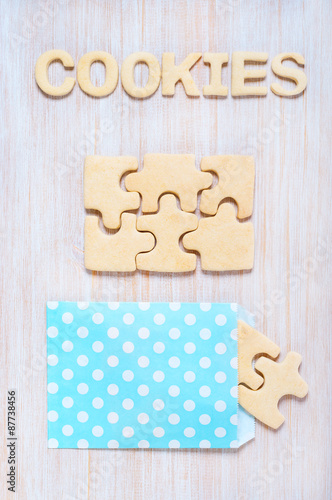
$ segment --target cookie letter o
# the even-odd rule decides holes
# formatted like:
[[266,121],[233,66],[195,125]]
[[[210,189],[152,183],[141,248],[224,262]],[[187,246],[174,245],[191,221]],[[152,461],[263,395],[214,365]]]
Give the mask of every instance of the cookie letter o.
[[41,55],[36,62],[35,71],[35,78],[38,85],[42,91],[51,96],[64,96],[70,93],[75,84],[75,79],[72,77],[66,77],[62,85],[56,86],[51,85],[48,78],[48,69],[50,64],[55,61],[60,60],[66,69],[70,69],[74,68],[74,62],[70,54],[62,50],[50,50]]
[[[161,75],[161,69],[158,60],[153,54],[146,52],[140,52],[129,55],[123,62],[121,70],[121,78],[122,86],[129,95],[136,98],[145,98],[150,96],[155,93],[159,86]],[[144,63],[148,66],[149,72],[148,83],[143,87],[137,87],[134,78],[134,72],[135,66],[139,63]]]
[[[94,51],[86,54],[79,60],[77,70],[77,78],[80,88],[88,95],[96,97],[103,97],[112,93],[115,89],[117,85],[119,72],[118,65],[116,61],[112,55],[106,52],[100,51]],[[92,84],[90,77],[90,71],[91,65],[95,62],[102,62],[104,65],[106,70],[105,81],[103,85],[98,87]]]

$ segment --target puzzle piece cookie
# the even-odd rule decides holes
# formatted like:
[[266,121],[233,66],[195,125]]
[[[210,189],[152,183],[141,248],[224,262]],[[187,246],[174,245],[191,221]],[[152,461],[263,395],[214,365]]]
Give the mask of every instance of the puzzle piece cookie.
[[102,215],[102,219],[105,227],[112,229],[117,229],[120,225],[120,216],[124,211],[138,209],[140,204],[140,197],[138,193],[129,193],[123,190],[120,185],[121,178],[127,171],[136,171],[138,167],[137,158],[128,156],[118,157],[96,156],[87,156],[85,161],[84,180],[84,200],[85,208],[99,210]]
[[217,214],[213,217],[208,217],[200,219],[198,229],[195,231],[184,236],[183,241],[184,248],[188,250],[195,250],[200,253],[201,259],[202,269],[210,271],[226,271],[252,269],[254,256],[254,231],[252,223],[241,223],[236,220],[235,210],[232,205],[228,203],[223,203],[219,208]]
[[218,176],[218,184],[210,190],[206,190],[202,192],[200,207],[201,212],[211,215],[215,215],[217,211],[219,203],[224,199],[229,197],[234,199],[237,203],[238,209],[237,218],[242,219],[252,215],[255,171],[254,160],[253,156],[235,155],[220,155],[218,156],[212,156],[204,157],[201,162],[201,171],[214,171]]
[[241,320],[238,320],[238,384],[243,383],[255,391],[263,384],[264,380],[252,367],[252,362],[254,357],[259,354],[267,354],[275,359],[279,354],[281,348],[262,334]]
[[284,416],[278,411],[278,403],[281,398],[286,395],[293,395],[301,398],[305,397],[308,391],[307,383],[299,376],[298,369],[302,359],[298,353],[290,352],[282,363],[277,363],[263,356],[258,359],[255,365],[256,369],[264,375],[264,384],[258,391],[253,391],[242,385],[238,386],[239,392],[239,403],[246,411],[265,424],[276,429],[285,421]]
[[140,252],[146,252],[152,250],[155,243],[155,239],[151,233],[145,233],[137,231],[136,226],[136,217],[134,214],[124,213],[121,217],[121,228],[116,234],[112,235],[104,234],[99,227],[99,218],[96,216],[87,216],[85,220],[85,267],[90,270],[99,271],[122,272],[128,272],[136,270],[136,255]]
[[197,206],[197,196],[198,192],[209,187],[212,183],[212,174],[198,171],[195,167],[195,156],[190,154],[179,155],[175,154],[148,154],[144,156],[144,169],[140,172],[128,175],[125,181],[125,186],[128,191],[135,191],[140,193],[142,197],[142,212],[156,212],[158,209],[158,200],[161,195],[167,193],[172,193],[177,195],[180,200],[181,209],[188,212],[194,212]]
[[178,209],[175,196],[168,194],[161,197],[160,202],[160,209],[158,214],[150,215],[145,215],[138,218],[137,224],[137,228],[142,231],[150,231],[156,236],[156,246],[151,252],[144,254],[139,254],[136,259],[138,269],[142,270],[158,272],[185,272],[194,270],[196,267],[196,256],[193,254],[188,254],[182,251],[179,246],[179,240],[182,235],[197,228],[197,217],[193,214],[186,213]]

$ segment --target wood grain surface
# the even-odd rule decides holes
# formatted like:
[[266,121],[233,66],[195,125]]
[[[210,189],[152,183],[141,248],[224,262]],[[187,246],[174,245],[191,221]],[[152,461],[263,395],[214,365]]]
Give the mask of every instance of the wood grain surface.
[[[264,499],[329,499],[331,494],[331,220],[331,24],[331,5],[328,0],[286,1],[258,0],[182,1],[30,0],[0,0],[1,103],[1,209],[0,230],[1,264],[0,278],[1,310],[1,430],[0,497],[32,500],[75,499],[205,499],[259,500]],[[257,327],[281,346],[281,360],[290,349],[303,354],[301,373],[310,386],[306,399],[285,398],[279,405],[287,420],[277,432],[256,423],[256,438],[238,451],[230,450],[137,450],[47,450],[45,300],[198,301],[238,302],[257,315]],[[204,155],[227,154],[253,154],[257,165],[253,217],[256,245],[255,264],[252,272],[210,273],[200,271],[181,275],[141,273],[117,274],[90,273],[84,269],[82,172],[85,154],[138,156],[141,164],[144,153],[196,153],[197,166]],[[160,88],[150,99],[132,100],[119,85],[112,95],[98,100],[84,94],[77,85],[67,98],[49,98],[39,90],[33,77],[37,57],[49,49],[66,49],[77,64],[80,57],[90,50],[110,51],[121,65],[127,55],[142,50],[154,53],[161,63],[162,52],[174,52],[179,62],[191,52],[229,52],[239,50],[268,52],[266,85],[276,80],[271,71],[271,59],[280,52],[293,51],[304,55],[308,89],[298,98],[280,98],[269,91],[265,98],[188,98],[179,84],[174,97],[162,97]],[[16,494],[7,491],[6,410],[6,390],[17,388],[18,478]],[[201,62],[191,71],[200,89],[209,82],[209,68]],[[65,72],[58,62],[50,68],[51,82],[62,83]],[[104,72],[97,63],[92,70],[93,81],[102,84]],[[223,84],[231,86],[231,62],[222,72]],[[137,81],[146,79],[146,72],[137,68]],[[65,73],[75,76],[75,70]]]

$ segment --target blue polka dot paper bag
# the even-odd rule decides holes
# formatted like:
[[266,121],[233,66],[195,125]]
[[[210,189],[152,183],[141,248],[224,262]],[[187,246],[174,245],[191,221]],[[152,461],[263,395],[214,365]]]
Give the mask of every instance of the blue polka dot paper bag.
[[48,406],[48,447],[53,448],[237,448],[254,437],[254,418],[245,412],[238,404],[237,386],[238,382],[237,363],[237,320],[243,319],[253,326],[253,317],[236,304],[168,303],[114,303],[48,302],[47,306]]

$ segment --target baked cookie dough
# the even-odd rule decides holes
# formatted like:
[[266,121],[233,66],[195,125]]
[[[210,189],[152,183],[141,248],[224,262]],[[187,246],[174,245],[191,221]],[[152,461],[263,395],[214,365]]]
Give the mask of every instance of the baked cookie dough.
[[228,203],[224,203],[220,205],[216,216],[203,218],[199,220],[198,229],[192,233],[186,234],[183,238],[183,245],[185,249],[197,251],[201,257],[201,265],[203,270],[210,271],[222,271],[245,270],[252,269],[254,257],[254,231],[252,223],[241,223],[237,221],[234,207]]

